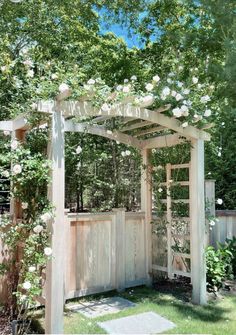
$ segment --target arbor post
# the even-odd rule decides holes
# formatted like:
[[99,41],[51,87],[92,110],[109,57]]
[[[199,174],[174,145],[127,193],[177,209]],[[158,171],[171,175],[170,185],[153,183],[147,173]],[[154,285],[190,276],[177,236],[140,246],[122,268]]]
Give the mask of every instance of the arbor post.
[[193,303],[200,304],[206,304],[206,271],[205,248],[205,208],[204,185],[204,141],[200,139],[196,140],[192,140],[190,172],[190,219],[191,225],[190,229],[191,235],[191,268],[192,290],[192,297]]
[[152,280],[151,276],[152,270],[152,227],[151,223],[152,219],[152,179],[150,162],[149,157],[151,153],[151,149],[144,149],[141,151],[142,159],[141,182],[141,210],[145,212],[145,250],[146,268],[146,272],[147,284],[150,285]]
[[54,209],[54,216],[49,225],[49,229],[51,233],[52,259],[48,261],[46,272],[46,301],[45,305],[46,309],[45,314],[45,333],[50,334],[63,334],[63,321],[64,299],[64,269],[65,247],[64,242],[65,238],[64,229],[64,208],[65,190],[64,143],[64,118],[60,109],[60,105],[58,102],[57,108],[52,114],[50,146],[50,152],[49,157],[52,161],[51,183],[48,190],[48,196]]

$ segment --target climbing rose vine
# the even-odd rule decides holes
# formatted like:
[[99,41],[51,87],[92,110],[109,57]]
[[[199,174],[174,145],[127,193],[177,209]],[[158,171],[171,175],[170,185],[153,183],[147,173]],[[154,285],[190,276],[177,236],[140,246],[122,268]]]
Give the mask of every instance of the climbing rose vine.
[[16,140],[10,141],[5,146],[5,151],[0,156],[0,176],[9,180],[11,186],[10,201],[20,208],[21,213],[18,217],[7,214],[1,216],[0,227],[0,237],[4,245],[4,253],[6,257],[6,261],[1,265],[1,275],[5,275],[9,280],[7,281],[9,294],[8,305],[14,308],[11,311],[12,317],[22,321],[26,317],[28,308],[33,308],[36,304],[37,297],[41,295],[45,277],[44,274],[47,261],[54,254],[50,247],[50,238],[47,226],[53,215],[52,209],[47,199],[46,194],[47,184],[50,180],[49,174],[50,170],[50,162],[40,153],[33,153],[22,143]]

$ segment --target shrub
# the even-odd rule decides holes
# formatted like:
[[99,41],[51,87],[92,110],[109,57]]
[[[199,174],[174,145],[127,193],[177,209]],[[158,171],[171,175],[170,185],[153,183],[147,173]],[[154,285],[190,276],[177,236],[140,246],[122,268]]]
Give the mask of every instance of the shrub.
[[216,291],[222,286],[222,282],[226,279],[231,279],[233,278],[233,274],[232,265],[233,255],[226,245],[222,245],[224,246],[220,246],[217,250],[213,247],[209,246],[206,251],[206,257],[207,279],[207,288],[212,291]]

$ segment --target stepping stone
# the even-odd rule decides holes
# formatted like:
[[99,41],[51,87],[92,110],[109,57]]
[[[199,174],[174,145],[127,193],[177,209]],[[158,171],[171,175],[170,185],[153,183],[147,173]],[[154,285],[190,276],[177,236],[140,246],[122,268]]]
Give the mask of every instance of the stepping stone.
[[81,302],[77,304],[72,306],[67,306],[70,311],[78,312],[89,318],[94,318],[102,316],[108,314],[116,313],[121,311],[127,308],[133,307],[136,305],[135,304],[128,300],[120,297],[113,297],[109,298],[105,298],[100,300],[96,300]]
[[169,330],[177,326],[172,322],[162,317],[156,313],[152,312],[145,312],[147,313],[142,313],[135,315],[121,318],[104,322],[99,322],[98,325],[104,329],[104,330],[110,334],[150,334],[161,333],[165,331]]

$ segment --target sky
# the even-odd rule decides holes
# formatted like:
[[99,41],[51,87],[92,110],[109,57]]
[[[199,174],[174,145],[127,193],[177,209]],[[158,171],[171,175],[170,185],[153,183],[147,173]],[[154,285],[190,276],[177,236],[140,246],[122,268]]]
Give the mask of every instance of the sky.
[[113,24],[107,29],[104,27],[102,27],[102,33],[105,33],[111,31],[116,35],[119,37],[123,38],[126,42],[129,48],[136,47],[141,48],[143,45],[140,41],[138,36],[134,33],[131,36],[130,33],[129,34],[128,29],[117,24]]

